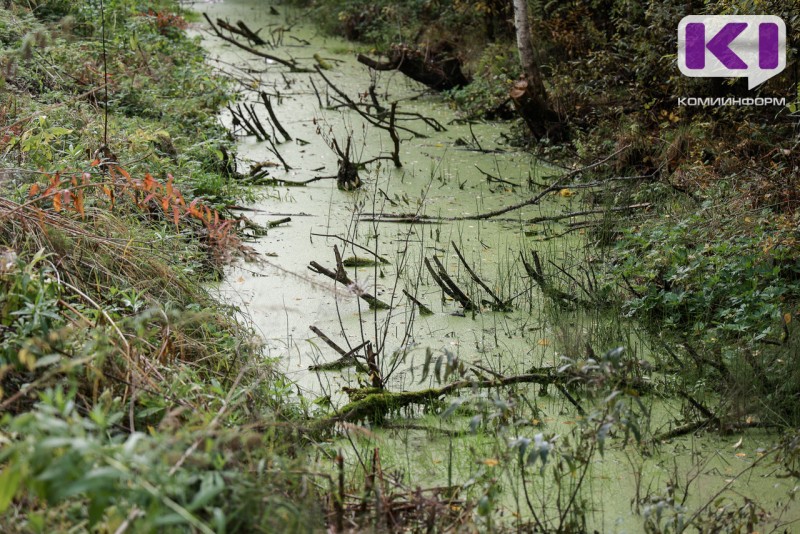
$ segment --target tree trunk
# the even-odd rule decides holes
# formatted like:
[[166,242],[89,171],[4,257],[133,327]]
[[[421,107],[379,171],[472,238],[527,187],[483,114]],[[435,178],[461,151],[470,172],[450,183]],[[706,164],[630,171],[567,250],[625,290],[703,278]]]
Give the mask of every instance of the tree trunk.
[[536,139],[548,137],[553,141],[560,141],[566,138],[564,126],[557,113],[553,110],[548,101],[547,95],[532,44],[532,39],[528,17],[528,11],[527,0],[513,0],[513,6],[518,48],[521,64],[524,74],[524,79],[517,82],[510,92],[510,96],[520,114]]

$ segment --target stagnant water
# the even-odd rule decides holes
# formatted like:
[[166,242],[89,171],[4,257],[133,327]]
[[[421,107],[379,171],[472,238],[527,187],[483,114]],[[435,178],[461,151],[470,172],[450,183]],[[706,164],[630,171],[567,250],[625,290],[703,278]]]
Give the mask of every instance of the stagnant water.
[[[562,170],[538,163],[530,154],[506,145],[507,125],[454,123],[455,114],[445,101],[397,73],[372,74],[355,60],[353,44],[320,35],[300,18],[301,12],[278,6],[279,16],[257,0],[226,1],[195,6],[215,19],[243,20],[280,46],[261,49],[312,67],[320,57],[331,69],[322,72],[342,91],[358,102],[368,102],[367,89],[373,82],[381,105],[400,100],[399,111],[426,116],[446,127],[441,132],[420,120],[399,122],[419,135],[401,131],[400,170],[386,159],[362,169],[363,188],[350,192],[338,190],[334,180],[319,180],[304,187],[269,186],[245,214],[261,225],[291,216],[253,245],[265,261],[232,267],[222,290],[225,296],[242,307],[266,341],[269,353],[300,395],[308,399],[325,398],[339,406],[348,400],[341,389],[356,386],[366,378],[351,367],[337,371],[311,372],[310,366],[337,360],[340,356],[309,328],[313,325],[347,352],[371,340],[389,388],[398,391],[438,386],[432,372],[422,379],[426,353],[455,355],[463,362],[506,376],[563,363],[559,356],[582,352],[589,341],[598,352],[623,345],[630,357],[652,359],[654,351],[634,327],[615,318],[554,310],[523,270],[519,255],[536,249],[543,258],[573,272],[595,254],[580,231],[561,236],[568,222],[531,225],[525,219],[585,209],[582,194],[552,194],[540,203],[491,220],[443,221],[411,224],[375,221],[373,214],[413,214],[455,217],[485,213],[534,196]],[[634,512],[634,499],[667,495],[667,488],[691,483],[686,504],[689,514],[727,485],[733,490],[723,494],[735,500],[745,496],[777,515],[785,503],[791,482],[773,477],[773,468],[766,463],[737,478],[774,440],[774,436],[749,431],[746,435],[677,438],[641,456],[619,438],[611,439],[604,455],[594,455],[584,497],[589,528],[607,532],[640,532],[644,520]],[[388,133],[367,124],[357,114],[338,105],[335,94],[318,73],[293,73],[204,33],[212,64],[242,80],[242,100],[253,103],[265,125],[267,116],[255,89],[272,95],[276,116],[294,140],[276,145],[291,170],[284,170],[266,142],[257,142],[253,136],[242,137],[238,147],[240,171],[247,171],[246,162],[271,164],[270,177],[295,181],[337,174],[333,139],[343,148],[350,136],[356,162],[390,154],[392,143]],[[464,430],[471,416],[460,414],[444,423],[439,416],[419,415],[416,427],[360,433],[330,447],[343,448],[353,464],[380,446],[384,467],[395,469],[410,486],[470,485],[473,497],[495,485],[504,488],[497,505],[517,514],[519,480],[505,479],[493,461],[510,435],[488,433],[456,438],[416,428],[424,425]],[[443,295],[423,265],[437,255],[452,277],[476,303],[489,296],[471,278],[450,243],[457,245],[474,271],[503,300],[511,300],[513,312],[467,311]],[[519,432],[570,435],[580,417],[557,391],[540,397],[538,388],[527,388],[539,427],[522,427]],[[345,257],[384,258],[388,263],[346,269],[356,284],[347,288],[307,269],[311,261],[335,271],[334,244]],[[658,433],[680,417],[681,401],[657,400],[652,403],[649,423]],[[364,290],[391,305],[389,311],[371,311],[357,295]],[[406,290],[434,312],[423,316],[402,291]],[[532,485],[541,495],[553,491],[551,481]],[[483,393],[463,392],[461,399],[487,398]],[[794,508],[780,518],[785,522],[800,517]],[[221,117],[232,128],[229,113]]]

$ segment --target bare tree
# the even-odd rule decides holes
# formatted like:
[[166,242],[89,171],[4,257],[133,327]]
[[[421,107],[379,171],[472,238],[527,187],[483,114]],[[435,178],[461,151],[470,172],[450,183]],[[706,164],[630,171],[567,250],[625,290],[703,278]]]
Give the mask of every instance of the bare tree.
[[532,38],[529,21],[527,0],[513,0],[514,14],[518,49],[524,77],[515,83],[509,95],[512,99],[518,111],[528,126],[532,134],[538,139],[548,137],[552,140],[559,141],[566,137],[564,125],[549,103],[547,94],[532,43]]

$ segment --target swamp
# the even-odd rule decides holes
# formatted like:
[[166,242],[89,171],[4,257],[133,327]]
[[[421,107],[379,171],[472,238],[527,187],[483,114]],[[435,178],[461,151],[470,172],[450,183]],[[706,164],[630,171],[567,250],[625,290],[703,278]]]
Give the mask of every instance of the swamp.
[[645,1],[433,0],[8,0],[0,4],[0,499],[0,532],[330,532],[789,533],[800,527],[800,224],[800,2],[775,0]]

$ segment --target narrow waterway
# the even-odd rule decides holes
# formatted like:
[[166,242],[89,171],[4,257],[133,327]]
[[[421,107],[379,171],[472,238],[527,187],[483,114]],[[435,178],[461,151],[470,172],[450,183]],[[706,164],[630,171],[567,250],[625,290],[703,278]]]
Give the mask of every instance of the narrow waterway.
[[[507,145],[508,124],[460,124],[447,102],[397,73],[373,73],[355,60],[355,45],[319,34],[301,19],[302,13],[279,5],[277,16],[257,0],[226,1],[195,6],[215,20],[244,21],[278,46],[262,49],[312,68],[320,59],[331,69],[322,71],[337,88],[358,102],[371,102],[370,84],[382,106],[398,100],[399,111],[429,118],[401,121],[400,169],[387,158],[361,169],[362,189],[342,192],[330,178],[300,187],[281,185],[265,187],[259,200],[242,212],[260,225],[290,217],[252,245],[264,260],[231,267],[221,292],[242,308],[266,341],[269,355],[306,399],[326,398],[339,407],[348,400],[342,388],[356,388],[369,378],[351,367],[333,371],[312,371],[309,367],[335,361],[341,356],[318,335],[320,331],[346,352],[371,343],[389,390],[402,391],[438,386],[435,369],[425,373],[427,355],[450,355],[484,373],[511,377],[533,369],[564,364],[560,356],[584,351],[587,342],[605,341],[599,352],[623,345],[629,358],[651,359],[648,342],[620,318],[554,309],[524,270],[519,257],[535,249],[544,261],[572,272],[595,255],[581,232],[566,233],[570,220],[532,225],[523,221],[585,209],[584,196],[568,191],[549,195],[541,202],[490,220],[386,222],[386,214],[409,214],[453,218],[485,213],[533,197],[563,171],[540,163],[531,154]],[[691,483],[686,509],[702,504],[726,484],[770,511],[780,509],[789,489],[786,481],[771,477],[767,464],[737,478],[775,438],[753,431],[745,436],[677,439],[639,454],[615,439],[605,452],[593,458],[587,510],[589,526],[603,532],[641,532],[643,517],[634,513],[633,501],[667,494],[667,487]],[[239,139],[239,171],[246,172],[249,164],[262,164],[272,178],[298,182],[338,172],[334,143],[343,148],[350,141],[355,162],[391,155],[392,143],[388,132],[370,125],[346,107],[318,73],[294,73],[203,33],[212,64],[242,81],[242,101],[254,103],[265,125],[267,116],[258,92],[270,94],[276,116],[293,139],[276,145],[287,171],[267,144],[247,135]],[[347,443],[352,461],[379,445],[386,465],[398,470],[411,486],[471,483],[475,492],[491,478],[492,463],[479,460],[494,457],[504,436],[454,438],[408,427],[359,435]],[[579,417],[561,394],[529,388],[538,418],[524,432],[569,435]],[[442,293],[423,263],[435,257],[480,310],[468,311]],[[335,272],[334,246],[347,258],[386,260],[346,270],[353,283],[348,288],[308,269],[313,261]],[[655,430],[680,417],[681,401],[648,400],[649,423]],[[492,311],[490,294],[473,279],[452,244],[462,252],[467,264],[500,300],[508,302],[510,311]],[[501,502],[512,512],[519,503],[518,482],[500,481],[505,490]],[[389,305],[389,310],[371,310],[358,294],[368,292]],[[469,427],[470,416],[459,414],[447,429]],[[420,415],[420,425],[443,426],[439,416]],[[434,312],[423,316],[406,292]],[[224,113],[221,120],[236,131],[231,115]]]

